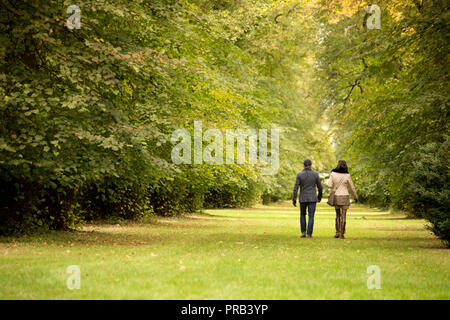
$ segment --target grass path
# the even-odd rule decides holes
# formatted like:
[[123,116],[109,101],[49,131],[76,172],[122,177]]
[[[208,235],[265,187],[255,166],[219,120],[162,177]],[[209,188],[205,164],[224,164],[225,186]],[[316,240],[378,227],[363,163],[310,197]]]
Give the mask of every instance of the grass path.
[[[17,238],[0,238],[0,299],[276,299],[450,299],[449,252],[424,226],[424,220],[413,220],[360,206],[350,208],[347,224],[347,239],[334,239],[334,211],[324,203],[319,204],[313,239],[300,239],[298,209],[286,203],[243,210],[209,210],[205,213],[182,218],[161,218],[150,224],[137,223],[121,225],[88,225],[80,232],[51,232],[45,235]],[[77,264],[81,269],[81,290],[69,290],[66,286],[66,267]],[[366,285],[368,275],[366,271],[371,264],[381,268],[381,289],[369,290]]]

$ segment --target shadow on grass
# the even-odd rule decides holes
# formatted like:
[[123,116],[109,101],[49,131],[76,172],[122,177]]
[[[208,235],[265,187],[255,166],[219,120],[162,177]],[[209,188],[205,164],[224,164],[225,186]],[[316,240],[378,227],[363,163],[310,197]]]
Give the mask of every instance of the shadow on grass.
[[17,244],[32,244],[49,246],[56,245],[56,246],[63,245],[63,246],[72,245],[104,246],[115,245],[142,245],[149,244],[166,239],[166,236],[156,235],[147,235],[135,233],[114,233],[103,231],[52,231],[36,235],[19,237],[12,239],[0,239],[0,243]]
[[405,216],[390,215],[388,214],[382,215],[384,214],[378,215],[369,215],[371,216],[364,215],[360,214],[362,215],[347,215],[347,219],[352,218],[358,218],[362,220],[421,220],[419,219],[412,219]]
[[[287,213],[280,213],[280,216],[277,216],[273,214],[269,216],[265,216],[264,217],[265,213],[261,211],[261,215],[255,215],[255,212],[252,212],[252,215],[245,215],[245,213],[240,213],[239,216],[235,215],[225,215],[218,212],[217,214],[203,213],[197,213],[192,216],[187,216],[187,218],[191,217],[192,218],[200,219],[203,217],[210,219],[215,219],[220,220],[227,219],[231,220],[250,219],[292,219],[292,217],[297,217],[301,213],[297,212],[289,212],[292,214],[289,216],[281,216]],[[347,219],[374,220],[419,220],[421,219],[410,218],[402,215],[392,214],[369,214],[371,215],[363,214],[356,214],[349,212],[347,215]],[[335,212],[316,212],[316,218],[332,217],[334,220]]]
[[0,241],[9,245],[24,244],[43,246],[65,247],[76,245],[91,247],[114,246],[121,246],[136,247],[148,245],[181,243],[194,247],[199,243],[199,248],[211,246],[229,246],[233,247],[242,245],[246,246],[273,247],[298,247],[328,249],[347,247],[372,250],[378,248],[382,249],[409,248],[449,250],[443,244],[434,238],[426,237],[392,237],[347,235],[345,240],[333,238],[334,234],[324,235],[313,235],[312,239],[300,238],[298,234],[287,234],[271,233],[269,229],[265,232],[251,233],[212,233],[202,234],[173,232],[151,233],[149,229],[145,230],[133,230],[77,231],[73,232],[61,231],[55,231],[36,236],[26,236],[15,238],[13,242]]
[[[333,239],[333,233],[328,236],[314,235],[313,239],[308,239],[302,243],[306,239],[300,239],[298,234],[273,233],[269,225],[264,235],[261,231],[261,225],[252,230],[250,225],[247,233],[231,233],[191,232],[200,229],[214,230],[221,227],[220,221],[228,221],[256,219],[266,220],[275,219],[292,219],[294,215],[276,217],[276,213],[266,217],[264,212],[259,215],[252,214],[248,216],[244,213],[239,216],[214,214],[204,212],[169,218],[158,218],[150,223],[138,222],[121,225],[99,224],[87,224],[83,230],[73,231],[50,231],[40,234],[29,236],[0,238],[0,243],[24,243],[28,244],[65,246],[70,245],[103,246],[131,246],[148,245],[163,242],[170,243],[184,241],[195,243],[197,241],[209,242],[213,246],[220,241],[229,242],[247,242],[279,246],[301,244],[312,246],[323,243],[338,245],[341,239]],[[400,227],[390,228],[385,227],[372,229],[373,237],[360,237],[351,235],[340,244],[374,248],[378,246],[399,247],[432,248],[440,248],[436,239],[428,237],[396,237],[386,238],[376,234],[376,231],[388,232],[397,231],[420,231],[422,228],[404,228]],[[349,219],[374,220],[408,220],[407,217],[396,214],[373,214],[367,215],[355,213],[349,213]],[[334,213],[319,213],[318,218],[334,218],[335,214]],[[294,214],[298,221],[298,211]],[[196,219],[204,223],[195,223]],[[365,228],[359,228],[360,232]]]
[[[187,234],[186,230],[199,230],[198,237],[205,235],[200,230],[220,228],[220,225],[214,223],[206,224],[200,224],[191,223],[195,219],[186,219],[182,217],[174,218],[163,218],[147,223],[141,222],[121,224],[87,224],[80,230],[58,231],[52,230],[28,235],[5,237],[0,237],[0,244],[22,244],[54,246],[80,245],[95,246],[105,246],[114,245],[125,246],[148,245],[163,241],[178,241]],[[191,236],[195,235],[194,231],[189,233]]]
[[371,250],[378,248],[388,249],[405,248],[432,249],[436,249],[449,250],[445,245],[434,238],[422,237],[368,237],[366,236],[360,237],[356,235],[346,235],[346,239],[338,239],[334,238],[334,234],[326,235],[313,236],[313,238],[300,238],[299,234],[286,235],[274,234],[254,235],[256,234],[231,234],[224,233],[211,235],[217,239],[214,241],[223,241],[230,244],[241,243],[247,244],[251,246],[256,245],[260,247],[269,246],[304,246],[308,248],[315,247],[322,249],[324,244],[328,248],[355,247],[353,248],[363,249],[365,248]]

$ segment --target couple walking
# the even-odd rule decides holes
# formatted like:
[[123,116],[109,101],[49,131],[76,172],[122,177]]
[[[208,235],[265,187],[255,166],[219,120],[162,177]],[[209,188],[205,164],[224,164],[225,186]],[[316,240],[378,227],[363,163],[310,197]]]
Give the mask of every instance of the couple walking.
[[[292,197],[293,205],[296,206],[298,190],[300,186],[300,194],[299,198],[300,206],[300,217],[301,237],[312,237],[315,211],[317,202],[321,202],[322,194],[322,187],[318,173],[312,171],[312,161],[308,159],[304,161],[304,169],[297,175]],[[334,191],[333,197],[335,201],[329,203],[335,207],[336,215],[336,219],[335,223],[336,231],[335,238],[344,238],[346,219],[346,214],[350,204],[348,189],[349,186],[356,202],[358,199],[354,185],[350,176],[346,162],[343,160],[339,160],[337,167],[333,169],[328,181],[327,186]],[[308,224],[306,228],[306,214],[308,210]],[[316,187],[318,190],[318,195],[316,195]]]

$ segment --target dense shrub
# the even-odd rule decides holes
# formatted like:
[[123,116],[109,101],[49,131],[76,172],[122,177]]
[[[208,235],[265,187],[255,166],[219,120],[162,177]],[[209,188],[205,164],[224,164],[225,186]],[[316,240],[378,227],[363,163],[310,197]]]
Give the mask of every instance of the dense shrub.
[[80,200],[80,205],[83,211],[83,216],[86,221],[92,220],[127,219],[133,219],[141,217],[150,212],[150,204],[145,182],[141,184],[123,179],[118,179],[113,177],[101,183],[92,184],[83,190],[82,198]]
[[214,180],[206,192],[204,200],[204,206],[207,208],[236,208],[249,206],[256,202],[262,191],[260,186],[257,181],[248,176],[243,175],[239,176],[234,175],[233,179],[229,179],[230,175],[221,175],[217,174],[214,178]]
[[79,213],[80,206],[78,202],[79,195],[76,189],[64,188],[55,181],[51,181],[51,186],[40,183],[17,179],[8,175],[7,171],[0,169],[0,213],[0,235],[8,235],[18,233],[28,233],[40,230],[51,229],[56,229],[60,230],[74,227],[84,220]]
[[450,138],[446,135],[446,140],[440,143],[429,143],[419,149],[416,155],[416,159],[413,163],[415,170],[411,172],[412,181],[409,188],[411,197],[409,199],[409,209],[418,215],[421,215],[431,223],[430,229],[450,246],[450,170],[448,157],[448,153],[450,149]]
[[150,206],[155,214],[166,216],[173,215],[177,215],[183,213],[192,213],[202,208],[204,195],[207,185],[206,176],[202,180],[202,174],[192,169],[185,170],[186,171],[162,178],[157,181],[148,187],[148,194]]

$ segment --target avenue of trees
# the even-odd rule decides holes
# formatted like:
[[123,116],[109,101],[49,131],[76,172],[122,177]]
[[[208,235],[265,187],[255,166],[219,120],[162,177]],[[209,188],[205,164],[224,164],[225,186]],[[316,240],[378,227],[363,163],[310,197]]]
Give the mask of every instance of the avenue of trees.
[[[69,229],[89,220],[138,218],[149,214],[170,215],[216,207],[243,207],[258,201],[267,202],[288,198],[303,159],[310,158],[324,178],[340,158],[347,160],[361,199],[368,204],[402,210],[431,222],[433,233],[449,241],[450,227],[449,215],[448,59],[449,10],[446,1],[377,1],[381,11],[381,29],[366,28],[368,1],[232,0],[105,0],[95,1],[29,0],[21,1],[3,0],[0,5],[0,234],[25,233],[40,229]],[[277,175],[261,175],[260,166],[242,164],[224,165],[172,164],[172,132],[182,127],[193,132],[194,121],[202,121],[204,128],[231,129],[280,129],[280,166]],[[69,29],[67,7],[77,5],[80,9],[80,28]]]

